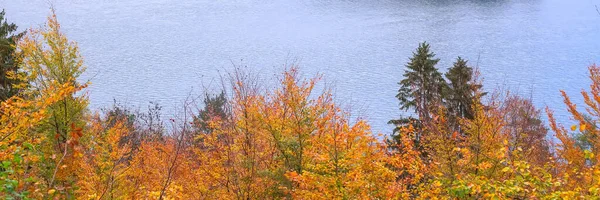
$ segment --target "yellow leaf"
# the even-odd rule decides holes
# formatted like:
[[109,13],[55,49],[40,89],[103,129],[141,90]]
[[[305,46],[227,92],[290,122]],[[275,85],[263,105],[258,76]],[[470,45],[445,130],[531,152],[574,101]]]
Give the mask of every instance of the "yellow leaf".
[[555,188],[556,187],[560,187],[562,184],[558,181],[554,183]]
[[54,189],[50,189],[49,191],[48,189],[48,194],[51,195],[55,193],[57,191]]
[[577,127],[576,125],[572,125],[571,128],[572,131],[574,131],[578,128]]
[[586,130],[586,124],[581,124],[580,127],[580,131],[582,132]]

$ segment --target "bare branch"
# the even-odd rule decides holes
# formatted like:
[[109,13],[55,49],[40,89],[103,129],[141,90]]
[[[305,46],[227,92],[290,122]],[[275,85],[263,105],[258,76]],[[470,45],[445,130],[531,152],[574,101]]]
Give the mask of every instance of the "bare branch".
[[183,123],[179,135],[176,134],[177,131],[175,123],[173,126],[174,130],[173,135],[175,138],[175,154],[170,166],[168,170],[167,178],[162,188],[159,198],[160,200],[164,199],[165,194],[166,190],[172,181],[174,173],[176,169],[179,164],[177,159],[179,158],[184,144],[183,144],[186,132],[188,131],[187,129],[188,115],[189,107],[191,103],[190,99],[192,94],[189,94],[184,103],[184,107],[182,123]]

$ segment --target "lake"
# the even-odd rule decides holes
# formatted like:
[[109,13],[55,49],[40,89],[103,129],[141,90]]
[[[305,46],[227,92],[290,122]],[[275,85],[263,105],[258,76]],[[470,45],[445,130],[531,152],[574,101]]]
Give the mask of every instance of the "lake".
[[189,94],[198,95],[205,88],[216,88],[219,84],[219,74],[233,70],[233,64],[246,66],[263,77],[268,84],[276,81],[268,79],[281,70],[285,63],[298,63],[306,78],[321,72],[327,85],[332,86],[337,100],[354,114],[370,121],[374,131],[388,133],[392,129],[386,122],[401,115],[395,97],[405,64],[420,41],[427,41],[441,60],[437,67],[444,73],[458,55],[469,60],[471,65],[479,66],[487,90],[499,89],[512,91],[531,98],[540,109],[549,106],[563,123],[570,123],[558,89],[565,89],[576,102],[581,102],[580,89],[588,88],[587,65],[600,62],[600,15],[594,5],[600,6],[600,0],[341,0],[209,0],[205,1],[127,0],[66,0],[62,1],[42,0],[0,0],[0,7],[6,9],[8,21],[16,23],[21,28],[38,27],[44,23],[52,2],[64,31],[70,39],[78,42],[88,68],[82,78],[92,82],[89,91],[92,109],[96,109],[112,105],[113,99],[144,109],[149,101],[159,102],[167,116],[175,114]]

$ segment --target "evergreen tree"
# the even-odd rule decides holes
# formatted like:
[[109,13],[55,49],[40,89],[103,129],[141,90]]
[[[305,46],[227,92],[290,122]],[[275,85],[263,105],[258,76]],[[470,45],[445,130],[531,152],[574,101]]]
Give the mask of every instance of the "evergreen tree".
[[423,41],[419,46],[413,56],[407,64],[403,80],[399,82],[400,88],[396,96],[400,102],[400,110],[407,111],[413,108],[418,118],[415,118],[411,116],[389,121],[388,124],[393,124],[395,127],[391,140],[386,141],[395,149],[396,144],[401,144],[400,135],[400,131],[402,127],[413,126],[412,132],[403,134],[409,134],[413,141],[416,149],[420,152],[422,157],[426,158],[426,151],[424,145],[421,145],[422,139],[422,127],[431,122],[432,115],[435,111],[438,105],[442,103],[442,96],[446,83],[441,74],[435,66],[439,62],[434,53],[430,51],[429,44]]
[[455,130],[459,130],[457,123],[458,118],[473,119],[474,117],[474,112],[472,106],[477,97],[477,91],[481,89],[482,85],[473,82],[473,69],[467,65],[467,59],[466,61],[459,56],[454,64],[445,75],[449,82],[449,84],[444,93],[444,97],[447,109],[448,109],[450,122],[454,125]]
[[16,33],[17,27],[13,22],[9,24],[5,18],[5,12],[3,9],[0,13],[0,102],[4,101],[14,95],[18,93],[17,89],[12,86],[19,83],[18,79],[11,78],[9,74],[12,73],[18,73],[18,66],[16,63],[15,51],[15,47],[17,40],[23,36],[25,32]]
[[417,114],[418,120],[411,117],[394,120],[390,120],[389,123],[397,126],[394,132],[398,131],[400,127],[405,126],[411,123],[417,127],[421,123],[430,121],[431,113],[435,106],[440,104],[442,99],[442,92],[444,89],[446,84],[441,74],[435,66],[439,61],[433,52],[430,52],[429,45],[425,42],[420,44],[416,52],[413,52],[413,56],[407,64],[403,80],[398,84],[401,86],[396,96],[400,102],[400,109],[404,111],[411,109]]
[[193,128],[195,129],[194,133],[190,139],[195,144],[201,143],[201,141],[197,141],[199,134],[211,134],[213,131],[213,127],[210,126],[211,121],[222,121],[220,120],[226,121],[230,115],[226,108],[227,103],[227,99],[224,92],[222,92],[218,95],[211,95],[207,93],[205,94],[204,103],[204,108],[199,111],[198,115],[193,117]]

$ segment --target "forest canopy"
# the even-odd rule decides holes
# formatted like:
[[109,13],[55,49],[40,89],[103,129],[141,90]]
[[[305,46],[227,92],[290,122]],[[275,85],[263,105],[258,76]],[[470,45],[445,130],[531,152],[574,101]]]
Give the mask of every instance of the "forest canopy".
[[483,90],[478,70],[460,56],[444,74],[438,71],[438,59],[428,43],[420,44],[406,64],[398,68],[404,70],[404,76],[399,78],[398,109],[415,113],[390,120],[390,135],[384,139],[373,133],[367,120],[353,117],[336,102],[330,88],[323,87],[321,77],[302,77],[298,65],[287,66],[276,78],[279,82],[273,87],[264,87],[251,72],[236,68],[224,75],[223,91],[214,94],[206,93],[201,104],[185,104],[183,118],[165,120],[161,118],[161,106],[153,105],[146,112],[133,110],[120,104],[101,110],[88,109],[89,98],[85,89],[90,83],[81,81],[79,76],[85,72],[86,66],[77,45],[63,33],[55,14],[51,14],[43,27],[19,33],[15,24],[9,23],[0,12],[0,198],[5,199],[581,199],[597,199],[600,195],[600,138],[597,123],[600,118],[600,66],[589,66],[590,90],[582,92],[585,104],[578,108],[563,90],[564,105],[575,121],[565,126],[557,123],[551,110],[536,108],[530,100],[514,94]]

